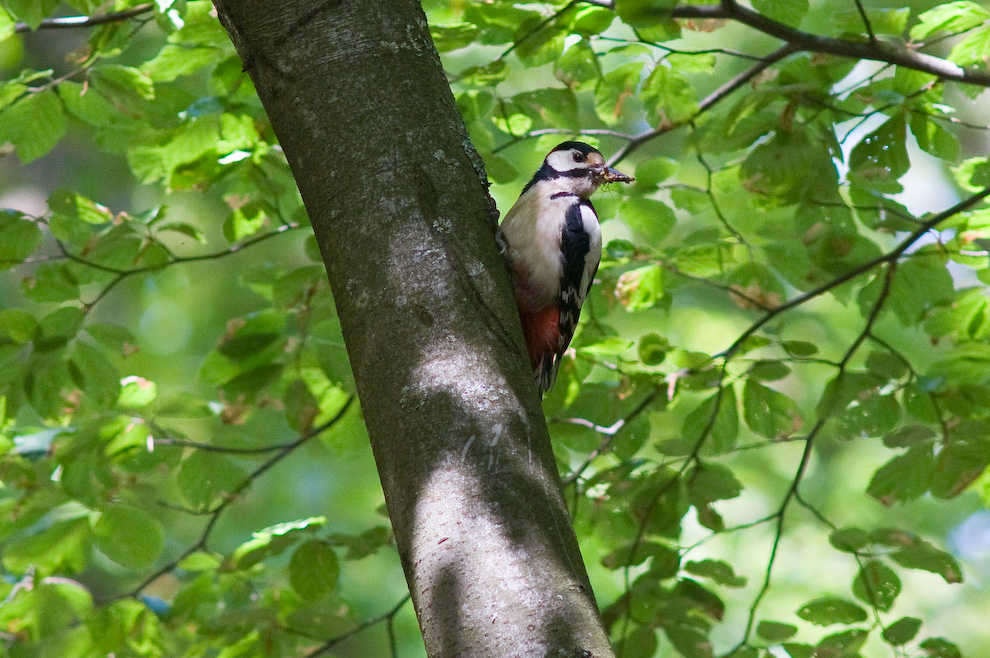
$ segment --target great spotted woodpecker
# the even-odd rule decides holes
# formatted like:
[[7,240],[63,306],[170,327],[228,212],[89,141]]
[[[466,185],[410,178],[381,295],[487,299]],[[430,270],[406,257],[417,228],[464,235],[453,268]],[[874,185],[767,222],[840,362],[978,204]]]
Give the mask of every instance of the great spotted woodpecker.
[[572,339],[582,307],[600,263],[601,251],[601,233],[598,218],[589,198],[602,183],[630,182],[634,179],[608,166],[599,150],[581,142],[567,141],[560,144],[549,153],[501,224],[501,233],[507,259],[511,269],[514,293],[537,386],[541,394],[553,385],[562,355]]

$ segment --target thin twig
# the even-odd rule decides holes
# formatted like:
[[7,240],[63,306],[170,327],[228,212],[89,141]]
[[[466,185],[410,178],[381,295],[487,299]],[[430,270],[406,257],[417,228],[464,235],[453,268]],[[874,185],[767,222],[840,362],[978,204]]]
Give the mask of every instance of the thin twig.
[[301,435],[295,440],[287,444],[275,455],[260,465],[244,478],[242,482],[230,492],[224,500],[209,512],[209,519],[202,530],[198,539],[173,559],[146,577],[137,585],[128,592],[112,599],[135,597],[150,584],[162,576],[175,570],[183,560],[197,551],[205,550],[214,529],[224,511],[238,499],[239,495],[259,477],[280,462],[301,445],[329,429],[343,418],[353,403],[355,397],[351,395],[333,418]]
[[[323,654],[330,650],[338,644],[379,623],[385,621],[391,630],[391,621],[411,598],[407,593],[399,602],[386,612],[378,616],[365,621],[360,625],[325,642],[324,644],[305,655],[305,658],[314,658]],[[390,632],[389,637],[393,655],[395,655],[394,634]]]
[[775,63],[799,50],[790,44],[786,44],[762,58],[759,62],[732,78],[699,102],[697,111],[691,116],[678,121],[669,122],[656,129],[646,131],[631,137],[630,141],[610,159],[609,165],[613,166],[623,160],[642,145],[666,133],[689,124],[704,112],[727,97],[733,92],[750,81]]
[[[125,10],[92,16],[75,16],[50,18],[42,20],[37,30],[49,29],[83,28],[118,22],[122,22],[149,12],[154,9],[155,3],[149,2]],[[17,22],[14,29],[14,33],[23,33],[33,31],[31,27],[25,23]]]

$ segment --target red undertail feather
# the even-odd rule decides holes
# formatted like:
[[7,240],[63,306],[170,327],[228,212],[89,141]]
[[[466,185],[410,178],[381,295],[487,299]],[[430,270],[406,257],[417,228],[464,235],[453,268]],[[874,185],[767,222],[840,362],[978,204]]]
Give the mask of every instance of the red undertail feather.
[[559,344],[559,321],[560,313],[558,307],[549,306],[533,312],[520,311],[520,316],[526,344],[535,376],[540,385],[540,391],[546,391],[552,383],[555,373],[554,362]]

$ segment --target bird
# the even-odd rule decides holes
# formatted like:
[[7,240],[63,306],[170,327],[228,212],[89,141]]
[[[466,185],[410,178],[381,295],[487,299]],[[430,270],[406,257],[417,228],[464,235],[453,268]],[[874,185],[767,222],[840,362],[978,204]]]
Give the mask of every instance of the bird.
[[608,166],[603,155],[593,147],[580,141],[564,141],[551,150],[506,215],[500,227],[500,240],[511,274],[513,291],[537,388],[541,395],[550,389],[555,381],[562,356],[572,339],[582,308],[600,263],[602,242],[599,220],[589,197],[604,183],[633,182],[633,178]]

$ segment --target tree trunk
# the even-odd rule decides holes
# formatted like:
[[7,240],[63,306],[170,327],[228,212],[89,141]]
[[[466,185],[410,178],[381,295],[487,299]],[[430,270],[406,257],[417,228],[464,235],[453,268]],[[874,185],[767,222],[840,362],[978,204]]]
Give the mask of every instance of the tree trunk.
[[220,16],[256,86],[297,181],[326,264],[403,565],[430,657],[603,657],[613,655],[598,614],[562,496],[544,420],[527,359],[505,269],[494,238],[496,224],[482,163],[470,142],[443,73],[421,7],[413,0],[292,1],[215,0]]

